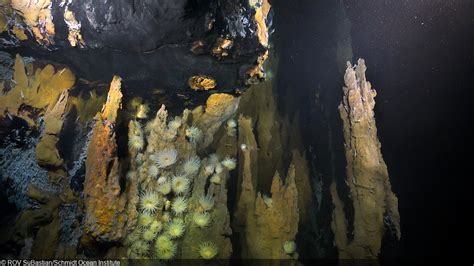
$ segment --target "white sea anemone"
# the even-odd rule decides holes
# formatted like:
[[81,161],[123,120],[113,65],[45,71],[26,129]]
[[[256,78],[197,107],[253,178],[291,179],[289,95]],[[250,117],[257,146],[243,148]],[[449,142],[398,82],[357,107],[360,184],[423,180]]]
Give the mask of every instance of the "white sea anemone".
[[221,163],[217,163],[215,166],[215,173],[219,174],[223,172],[224,168],[222,164]]
[[155,245],[157,248],[165,246],[171,242],[172,242],[171,238],[165,234],[163,235],[161,235],[157,237]]
[[140,196],[140,206],[143,212],[148,213],[153,213],[158,209],[160,201],[160,199],[159,195],[155,192],[151,191],[147,191],[146,193],[142,193]]
[[135,135],[130,138],[128,143],[130,151],[131,150],[136,151],[140,151],[143,149],[145,144],[144,141],[143,137],[140,135]]
[[241,145],[240,143],[240,149],[245,152],[246,151],[248,150],[248,146],[246,144],[242,143]]
[[263,197],[264,202],[267,208],[271,208],[272,206],[272,198],[264,194]]
[[193,216],[193,220],[195,224],[202,228],[205,227],[207,227],[210,223],[210,217],[209,213],[205,212],[195,212]]
[[157,182],[158,184],[162,184],[166,182],[167,181],[167,177],[165,176],[160,176],[157,180]]
[[190,185],[190,180],[184,176],[178,175],[176,176],[174,176],[172,180],[172,185],[173,191],[177,194],[184,194],[188,189]]
[[186,160],[183,164],[183,171],[185,175],[190,176],[194,176],[199,170],[201,163],[200,158],[197,156],[192,156]]
[[197,144],[202,138],[203,133],[202,132],[200,129],[195,126],[192,126],[188,128],[185,133],[189,140],[192,144]]
[[213,173],[214,173],[215,168],[215,164],[209,164],[207,165],[206,165],[204,169],[204,174],[205,172],[206,176],[208,176]]
[[129,248],[133,253],[140,255],[146,255],[149,251],[149,244],[144,241],[138,240],[140,241],[133,242]]
[[236,168],[236,160],[233,158],[231,158],[227,156],[221,161],[221,164],[229,170],[232,170]]
[[155,245],[155,252],[158,258],[166,260],[171,259],[176,255],[177,247],[178,246],[174,243],[172,241],[168,236],[164,235],[157,237],[157,239]]
[[218,248],[214,243],[206,241],[206,242],[201,243],[199,246],[199,252],[200,256],[204,259],[211,259],[215,257],[218,253]]
[[227,127],[231,128],[235,128],[237,125],[237,121],[234,119],[229,119],[227,122]]
[[171,208],[174,214],[179,215],[184,213],[187,209],[187,205],[188,203],[186,198],[182,197],[176,197],[173,201]]
[[214,200],[212,196],[210,195],[208,195],[204,196],[204,195],[199,198],[199,203],[203,210],[208,211],[212,209],[214,205]]
[[175,118],[168,123],[168,128],[173,129],[171,130],[176,130],[181,126],[182,122],[181,118],[178,116],[176,116]]
[[157,191],[164,195],[165,195],[169,194],[171,191],[171,183],[170,181],[166,181],[162,183],[159,183]]
[[149,108],[147,104],[140,104],[137,109],[136,117],[142,119],[148,118],[147,117],[147,113],[149,112]]
[[185,229],[185,225],[184,224],[181,220],[176,220],[178,221],[173,221],[168,224],[168,234],[172,239],[181,237],[184,233]]
[[222,183],[222,179],[220,174],[215,173],[210,179],[210,182],[215,184],[220,185]]
[[150,230],[151,230],[158,233],[159,232],[162,230],[163,226],[162,222],[157,220],[155,220],[150,224],[149,229]]
[[149,165],[148,170],[148,175],[151,177],[156,177],[158,175],[159,171],[158,167],[155,165]]
[[285,241],[285,243],[283,245],[283,249],[286,254],[291,254],[295,252],[297,247],[295,242],[293,241]]
[[142,235],[143,239],[144,240],[149,242],[150,241],[154,240],[157,235],[158,232],[154,230],[151,230],[151,227],[150,229],[144,230]]
[[153,157],[158,168],[165,168],[172,165],[176,162],[177,158],[177,153],[176,149],[167,149],[159,151]]
[[236,136],[237,129],[236,131],[236,129],[237,123],[235,119],[229,119],[227,122],[227,135],[232,137]]
[[147,227],[153,222],[154,218],[154,217],[149,214],[145,213],[141,213],[138,217],[138,222],[139,226],[143,227]]

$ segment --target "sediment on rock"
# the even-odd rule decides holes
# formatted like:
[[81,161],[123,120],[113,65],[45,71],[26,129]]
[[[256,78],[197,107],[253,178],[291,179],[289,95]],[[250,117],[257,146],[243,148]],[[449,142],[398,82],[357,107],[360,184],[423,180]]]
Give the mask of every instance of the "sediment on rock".
[[[384,220],[388,221],[396,229],[395,237],[400,239],[400,219],[398,211],[398,201],[391,189],[387,168],[381,153],[381,145],[377,136],[377,131],[373,109],[375,104],[376,91],[371,88],[371,84],[367,81],[365,76],[366,68],[364,60],[359,59],[355,68],[348,62],[346,72],[344,77],[345,83],[343,100],[339,106],[339,110],[344,128],[345,154],[347,163],[346,172],[347,176],[345,182],[349,188],[355,217],[347,220],[353,221],[353,232],[348,232],[348,228],[342,202],[338,195],[335,182],[331,186],[331,191],[334,207],[332,227],[335,237],[335,241],[339,251],[339,259],[376,259],[380,252],[382,238],[386,230]],[[353,239],[348,239],[347,234],[353,233]]]
[[116,121],[118,112],[121,107],[122,94],[120,89],[121,85],[121,79],[115,75],[112,81],[110,87],[107,101],[100,112],[95,117],[96,121],[87,152],[86,169],[86,174],[84,186],[84,202],[86,211],[85,218],[85,231],[87,236],[99,241],[119,241],[124,235],[124,230],[126,219],[125,208],[126,198],[122,191],[120,184],[121,175],[119,161],[117,154],[117,149],[116,134],[114,128]]
[[240,165],[239,172],[240,190],[238,196],[239,197],[235,214],[234,227],[239,234],[243,258],[276,259],[298,258],[297,253],[291,254],[286,254],[283,247],[286,241],[294,241],[298,228],[299,213],[298,212],[298,193],[295,182],[295,168],[291,164],[289,170],[284,182],[280,177],[277,171],[274,176],[271,187],[271,195],[263,195],[257,191],[256,187],[258,176],[258,172],[256,163],[257,153],[256,141],[251,126],[251,119],[241,116],[239,119],[239,142],[246,143],[248,148],[240,151],[239,158]]
[[39,165],[42,165],[57,168],[63,164],[63,159],[60,158],[59,153],[56,146],[59,140],[58,136],[62,128],[62,127],[66,113],[68,100],[68,91],[64,90],[59,97],[57,102],[52,109],[48,110],[44,116],[44,120],[45,126],[44,125],[43,135],[36,147],[36,154],[37,160]]
[[[234,215],[233,227],[239,233],[242,245],[242,255],[248,258],[254,258],[253,255],[259,258],[269,258],[273,256],[286,258],[293,257],[298,257],[295,253],[290,256],[285,256],[280,253],[283,244],[272,243],[275,250],[260,251],[260,254],[248,254],[249,247],[246,247],[245,235],[242,235],[251,209],[255,209],[256,196],[260,193],[267,203],[272,201],[270,195],[276,179],[275,173],[284,173],[288,172],[288,176],[282,180],[288,181],[294,167],[295,173],[295,183],[298,193],[294,194],[298,203],[306,209],[297,211],[297,217],[292,218],[297,220],[295,229],[286,229],[296,231],[302,230],[298,238],[301,243],[308,243],[315,240],[310,238],[316,234],[315,221],[316,210],[313,206],[315,201],[310,177],[310,170],[303,151],[303,143],[300,139],[298,111],[290,124],[288,117],[283,116],[278,112],[277,97],[273,83],[270,79],[265,82],[253,85],[242,96],[241,102],[238,113],[242,115],[238,121],[238,144],[246,147],[239,150],[239,171],[236,196],[237,206]],[[255,210],[255,216],[260,212],[265,213],[264,209]],[[283,208],[281,213],[291,213],[288,209]],[[287,239],[284,241],[295,240],[295,235],[291,235],[292,239]],[[277,213],[278,207],[272,210]],[[260,231],[257,235],[265,234]],[[295,224],[285,226],[294,226]]]
[[[195,178],[191,195],[189,200],[190,206],[190,210],[185,219],[187,223],[187,230],[182,241],[182,247],[181,258],[186,259],[199,259],[200,255],[198,251],[201,243],[207,241],[213,242],[219,248],[219,252],[215,259],[226,259],[230,258],[232,251],[232,247],[230,239],[232,232],[230,225],[230,216],[227,207],[227,181],[229,177],[229,171],[225,171],[221,174],[222,182],[219,184],[212,183],[206,188],[208,180],[208,176],[205,172],[205,168],[202,168],[200,174]],[[193,216],[200,211],[199,197],[206,195],[212,198],[214,202],[214,206],[212,210],[208,212],[212,218],[209,226],[201,228],[193,223]],[[207,159],[202,162],[205,165],[209,165],[210,161]]]
[[[128,217],[127,236],[123,242],[128,257],[135,258],[155,257],[159,259],[201,258],[200,246],[207,242],[218,248],[217,252],[208,258],[222,259],[229,258],[232,251],[230,236],[232,232],[230,228],[230,216],[227,207],[227,181],[231,170],[223,166],[221,162],[233,154],[213,154],[209,147],[214,142],[214,135],[222,128],[222,124],[235,114],[240,99],[228,94],[214,94],[209,97],[205,106],[198,107],[191,111],[184,108],[181,115],[170,116],[164,105],[156,112],[156,116],[143,125],[143,119],[136,119],[129,122],[128,132],[130,168],[126,178],[130,184],[127,188],[128,198],[127,213]],[[196,222],[196,215],[204,216],[203,225]],[[213,204],[205,208],[201,202],[204,198]],[[145,197],[151,197],[150,205],[144,205]],[[183,228],[180,234],[172,230],[177,228]],[[168,245],[163,245],[159,240],[165,241]]]
[[7,115],[19,117],[27,121],[30,126],[37,126],[36,119],[54,107],[64,90],[69,90],[75,85],[75,76],[69,69],[65,68],[57,71],[50,63],[43,68],[34,68],[31,63],[25,65],[25,61],[21,56],[17,54],[15,60],[14,66],[13,79],[5,81],[11,89],[3,95],[0,104],[0,109],[2,116]]
[[[258,146],[257,161],[259,181],[256,188],[264,191],[268,191],[271,185],[275,171],[282,173],[286,171],[286,166],[285,159],[289,158],[288,153],[291,148],[287,146],[289,137],[288,133],[290,125],[287,118],[281,116],[278,112],[276,100],[273,91],[272,81],[267,81],[262,83],[253,85],[242,97],[239,113],[243,114],[251,119],[250,127],[255,131],[255,150]],[[239,143],[247,143],[239,141]]]

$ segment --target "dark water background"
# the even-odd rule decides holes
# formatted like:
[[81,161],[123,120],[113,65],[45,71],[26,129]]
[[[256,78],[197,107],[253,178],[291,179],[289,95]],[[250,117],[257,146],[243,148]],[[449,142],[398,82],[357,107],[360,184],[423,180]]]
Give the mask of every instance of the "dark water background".
[[[382,257],[422,258],[443,257],[449,259],[471,256],[466,251],[470,245],[461,240],[472,241],[472,160],[468,157],[472,149],[473,101],[472,89],[474,22],[474,1],[466,0],[450,1],[343,0],[344,9],[351,24],[351,34],[354,63],[359,57],[366,58],[367,77],[377,91],[375,112],[384,158],[388,167],[393,191],[398,195],[402,230],[402,238],[400,243],[388,248],[383,248]],[[309,91],[321,86],[321,94],[328,106],[333,122],[338,119],[336,107],[341,98],[342,77],[334,65],[334,52],[327,47],[334,46],[337,39],[334,25],[338,24],[334,14],[339,1],[315,1],[302,0],[289,3],[275,2],[276,45],[280,57],[279,87],[293,87],[293,92],[300,94],[299,105],[306,109],[310,104],[304,99]],[[316,137],[307,132],[306,137]]]
[[413,257],[433,256],[454,257],[463,256],[463,244],[455,239],[468,238],[473,228],[461,225],[468,222],[472,200],[472,170],[468,169],[470,164],[463,163],[472,147],[472,106],[473,100],[471,74],[473,70],[474,1],[345,1],[348,16],[352,23],[352,38],[355,57],[364,57],[368,63],[368,78],[378,90],[376,116],[384,156],[390,172],[393,188],[399,197],[403,236],[401,243],[403,255]]

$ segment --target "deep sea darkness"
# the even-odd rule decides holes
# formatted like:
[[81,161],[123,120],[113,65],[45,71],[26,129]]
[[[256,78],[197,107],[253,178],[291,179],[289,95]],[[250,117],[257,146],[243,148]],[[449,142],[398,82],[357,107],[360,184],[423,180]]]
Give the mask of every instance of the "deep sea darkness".
[[[398,195],[402,226],[401,257],[435,257],[439,256],[450,258],[466,256],[465,250],[472,234],[472,201],[472,161],[466,160],[472,147],[473,103],[472,86],[474,21],[474,1],[465,0],[453,1],[401,1],[345,0],[346,12],[352,24],[351,34],[354,58],[364,57],[368,66],[367,77],[379,94],[376,99],[376,117],[384,158],[387,164],[394,192]],[[462,237],[468,242],[461,242]]]
[[[382,258],[422,259],[440,257],[447,259],[470,256],[472,244],[472,168],[473,162],[468,153],[472,150],[473,100],[473,85],[474,0],[343,0],[346,16],[350,20],[354,64],[360,56],[366,60],[368,80],[377,91],[375,112],[383,155],[387,165],[393,190],[398,197],[401,220],[402,237],[400,243],[388,248],[382,248]],[[309,107],[307,91],[319,88],[323,99],[327,103],[332,122],[338,120],[337,105],[342,96],[343,77],[329,61],[334,60],[334,53],[326,47],[334,45],[335,11],[339,1],[323,0],[317,1],[300,0],[296,1],[271,1],[275,9],[275,29],[276,49],[279,53],[278,89],[293,88],[292,92],[303,95],[297,104],[304,110]],[[316,135],[305,134],[307,139]],[[285,96],[280,94],[279,98],[285,100]]]

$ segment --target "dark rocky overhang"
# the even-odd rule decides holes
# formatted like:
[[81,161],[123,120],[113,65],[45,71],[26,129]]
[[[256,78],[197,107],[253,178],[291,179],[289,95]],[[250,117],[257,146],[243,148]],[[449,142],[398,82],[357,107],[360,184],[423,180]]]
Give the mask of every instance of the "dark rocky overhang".
[[2,50],[65,64],[75,72],[78,76],[91,81],[108,80],[115,74],[123,77],[125,86],[146,88],[158,88],[169,91],[191,90],[188,81],[193,76],[204,75],[215,80],[216,84],[215,90],[230,92],[263,78],[264,74],[261,68],[268,48],[268,28],[271,21],[269,14],[270,7],[267,1],[199,0],[141,0],[61,1],[40,0],[35,2],[19,0],[11,0],[2,5],[2,19],[6,24],[0,36]]

